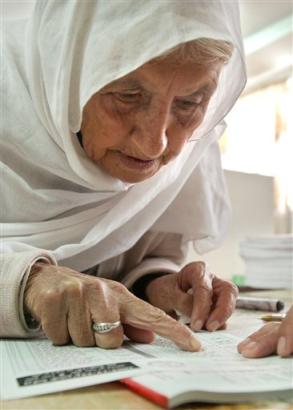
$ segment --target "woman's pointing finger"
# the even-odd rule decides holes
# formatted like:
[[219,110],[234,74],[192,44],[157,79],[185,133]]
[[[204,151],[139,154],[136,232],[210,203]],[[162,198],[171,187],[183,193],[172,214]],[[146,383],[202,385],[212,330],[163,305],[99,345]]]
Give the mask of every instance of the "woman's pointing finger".
[[159,335],[167,338],[174,342],[181,349],[189,351],[197,351],[201,350],[201,345],[198,339],[193,334],[189,328],[174,319],[163,311],[141,300],[130,294],[131,296],[128,301],[121,306],[120,311],[121,319],[122,323],[129,325],[136,328],[151,331]]

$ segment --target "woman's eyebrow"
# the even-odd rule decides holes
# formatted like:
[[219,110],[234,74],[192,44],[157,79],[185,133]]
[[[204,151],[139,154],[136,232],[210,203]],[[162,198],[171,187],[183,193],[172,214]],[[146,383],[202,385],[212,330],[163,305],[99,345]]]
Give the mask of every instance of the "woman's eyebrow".
[[197,90],[189,94],[184,96],[184,97],[188,97],[190,98],[195,97],[202,93],[205,94],[212,94],[215,90],[217,87],[217,85],[215,84],[207,84],[201,87]]
[[141,83],[138,80],[134,79],[122,79],[115,81],[112,84],[113,86],[117,86],[125,88],[129,88],[133,89],[140,88],[142,89],[143,87]]

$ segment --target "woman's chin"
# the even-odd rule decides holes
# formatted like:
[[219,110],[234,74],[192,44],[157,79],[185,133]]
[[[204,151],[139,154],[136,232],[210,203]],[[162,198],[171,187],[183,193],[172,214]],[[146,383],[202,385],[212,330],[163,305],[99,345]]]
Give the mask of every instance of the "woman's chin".
[[123,182],[128,183],[133,183],[131,184],[142,182],[150,178],[154,175],[155,175],[157,171],[152,173],[144,174],[136,174],[128,172],[119,172],[117,169],[117,171],[110,174],[111,176],[120,180]]

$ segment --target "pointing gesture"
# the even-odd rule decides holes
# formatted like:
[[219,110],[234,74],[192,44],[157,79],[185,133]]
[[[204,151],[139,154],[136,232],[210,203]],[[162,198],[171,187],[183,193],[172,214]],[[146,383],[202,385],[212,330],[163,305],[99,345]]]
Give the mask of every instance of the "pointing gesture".
[[41,323],[42,328],[47,337],[56,345],[62,345],[72,342],[78,346],[98,346],[104,348],[117,348],[123,343],[124,335],[135,341],[148,343],[152,341],[155,333],[171,340],[180,348],[190,351],[197,351],[201,348],[199,341],[195,338],[190,329],[169,316],[162,310],[147,303],[136,297],[120,283],[115,281],[88,276],[77,272],[65,267],[57,267],[36,262],[29,277],[25,292],[25,306],[28,312]]

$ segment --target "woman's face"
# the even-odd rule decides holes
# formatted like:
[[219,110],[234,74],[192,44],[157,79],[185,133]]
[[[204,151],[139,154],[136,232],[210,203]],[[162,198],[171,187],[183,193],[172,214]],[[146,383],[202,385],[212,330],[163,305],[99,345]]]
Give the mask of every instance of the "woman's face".
[[91,159],[110,175],[125,182],[134,183],[142,181],[156,174],[160,168],[179,155],[184,145],[190,138],[203,119],[210,99],[217,86],[218,78],[222,63],[200,65],[193,62],[181,63],[171,55],[161,60],[147,63],[129,74],[107,85],[93,96],[84,107],[81,130],[83,137],[83,146],[87,156]]

